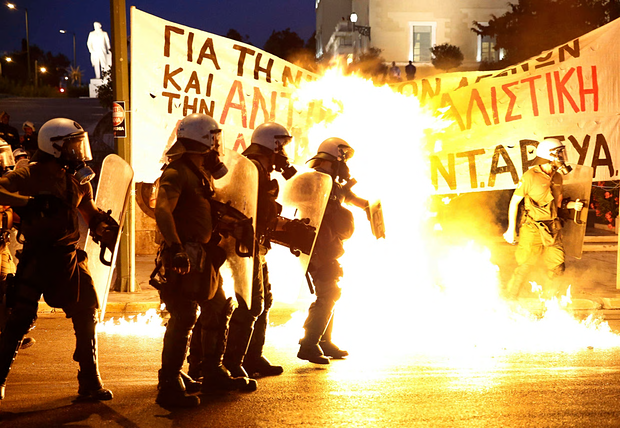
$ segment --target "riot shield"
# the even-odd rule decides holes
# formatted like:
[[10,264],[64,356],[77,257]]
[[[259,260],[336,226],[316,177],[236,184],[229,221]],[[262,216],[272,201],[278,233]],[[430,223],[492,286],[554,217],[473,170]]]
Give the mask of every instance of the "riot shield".
[[562,239],[566,255],[580,259],[582,255],[582,250],[586,227],[593,175],[593,168],[588,166],[575,165],[571,165],[573,169],[570,173],[563,177],[563,186],[562,197],[574,201],[578,199],[584,203],[584,207],[580,212],[573,210],[568,210],[570,217],[564,221],[562,232]]
[[283,206],[283,216],[292,219],[306,219],[304,223],[315,228],[316,232],[309,253],[300,252],[297,258],[301,269],[301,277],[304,276],[307,270],[323,216],[331,192],[332,184],[332,177],[326,174],[312,170],[307,172],[297,174],[287,182],[283,188],[281,198],[281,202]]
[[382,205],[379,199],[369,206],[370,216],[370,220],[371,230],[376,239],[385,238],[385,225],[383,216]]
[[133,176],[133,171],[130,165],[116,154],[110,154],[103,160],[95,200],[95,205],[105,211],[111,210],[111,215],[121,226],[114,250],[109,257],[101,247],[93,241],[90,235],[86,238],[84,249],[88,255],[89,270],[93,279],[99,305],[99,320],[103,322],[108,295],[120,242],[120,236],[129,200]]
[[[256,228],[256,218],[258,198],[258,171],[256,167],[250,160],[234,151],[225,148],[224,154],[221,159],[228,169],[228,173],[222,178],[214,181],[215,193],[215,199],[225,206],[232,207],[234,211],[239,212],[252,221],[252,235]],[[243,298],[249,309],[251,305],[251,297],[253,270],[253,250],[248,254],[241,254],[237,240],[230,235],[223,239],[220,245],[226,251],[227,257],[226,265],[230,268],[234,282],[235,293]]]

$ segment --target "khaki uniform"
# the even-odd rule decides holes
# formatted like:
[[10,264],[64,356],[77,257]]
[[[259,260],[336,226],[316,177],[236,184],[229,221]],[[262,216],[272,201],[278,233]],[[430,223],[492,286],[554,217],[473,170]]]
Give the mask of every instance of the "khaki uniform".
[[[514,194],[523,197],[525,210],[522,224],[519,230],[519,242],[515,255],[518,266],[513,274],[508,287],[509,294],[513,297],[517,297],[531,270],[537,263],[541,255],[547,271],[547,275],[550,281],[554,278],[563,274],[565,267],[565,256],[561,233],[561,222],[558,216],[558,202],[562,196],[562,175],[556,171],[550,176],[543,171],[540,166],[535,166],[524,173]],[[550,286],[549,282],[546,286]]]

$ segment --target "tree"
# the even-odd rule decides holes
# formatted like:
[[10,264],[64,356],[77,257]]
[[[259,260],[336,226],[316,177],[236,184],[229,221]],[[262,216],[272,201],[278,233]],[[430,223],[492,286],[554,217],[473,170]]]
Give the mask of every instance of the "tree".
[[451,69],[459,67],[462,64],[464,57],[459,47],[445,43],[440,45],[434,46],[430,49],[432,56],[432,64],[437,68],[441,70],[447,71]]
[[285,30],[276,32],[275,29],[266,42],[263,48],[266,51],[274,55],[286,60],[292,61],[297,54],[304,49],[304,42],[298,34],[290,30],[290,28],[286,28]]
[[229,29],[225,36],[225,37],[245,43],[250,44],[250,39],[249,35],[242,36],[237,30],[230,28],[232,29]]
[[[34,84],[34,66],[36,61],[38,67],[45,67],[46,73],[38,72],[39,85],[58,86],[60,81],[65,74],[70,64],[70,60],[63,54],[54,55],[50,52],[45,52],[36,45],[30,45],[30,54],[32,78]],[[2,74],[8,79],[21,84],[28,84],[28,71],[26,43],[25,38],[22,42],[22,50],[9,53],[7,56],[12,58],[11,67],[5,67]]]
[[620,16],[620,0],[519,0],[517,4],[509,3],[510,11],[499,17],[493,15],[491,20],[485,25],[474,21],[472,30],[479,35],[493,37],[496,43],[495,48],[504,50],[505,54],[504,60],[497,64],[497,69],[523,61],[538,54],[543,51],[565,43],[607,23]]
[[97,89],[97,97],[99,100],[101,106],[109,110],[112,110],[114,99],[113,87],[112,76],[111,68],[102,71],[101,76],[103,82]]

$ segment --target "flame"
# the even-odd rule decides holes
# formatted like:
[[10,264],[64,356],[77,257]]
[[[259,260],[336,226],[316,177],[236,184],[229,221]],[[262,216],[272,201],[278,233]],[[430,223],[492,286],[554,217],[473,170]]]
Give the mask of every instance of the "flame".
[[[337,136],[349,142],[355,150],[355,155],[348,163],[352,175],[359,183],[352,189],[356,194],[370,200],[381,198],[386,226],[386,240],[374,240],[364,212],[352,206],[356,223],[356,233],[345,244],[346,253],[340,260],[345,274],[340,283],[344,292],[335,310],[334,341],[354,354],[373,361],[384,359],[386,355],[407,352],[455,356],[469,352],[488,354],[512,352],[572,351],[589,347],[604,348],[620,346],[620,336],[613,333],[607,323],[593,315],[580,321],[570,313],[570,293],[561,299],[515,302],[504,301],[500,292],[502,288],[498,268],[491,260],[491,251],[483,245],[484,237],[462,243],[429,212],[429,199],[433,191],[428,178],[428,156],[442,143],[436,138],[447,125],[446,121],[421,107],[417,99],[394,92],[387,86],[379,87],[360,77],[344,75],[337,70],[329,70],[322,79],[306,83],[296,95],[305,102],[319,99],[327,110],[326,119],[309,130],[312,154],[325,138]],[[278,333],[288,341],[302,336],[301,326],[306,315],[303,311],[287,325],[296,334]],[[270,272],[286,271],[286,264],[292,261],[285,259],[270,262]],[[435,142],[426,144],[424,136],[435,134]]]
[[[428,156],[442,144],[438,138],[449,123],[421,107],[416,97],[402,95],[385,86],[375,86],[371,81],[355,76],[344,76],[338,69],[331,69],[319,80],[304,83],[296,94],[295,105],[305,105],[318,99],[326,110],[325,119],[308,130],[311,154],[325,138],[337,136],[349,142],[355,150],[355,156],[348,162],[352,175],[359,182],[353,189],[356,194],[370,200],[381,198],[386,226],[386,239],[373,239],[364,211],[352,207],[357,231],[345,244],[346,253],[340,260],[345,274],[340,283],[344,291],[335,311],[334,341],[357,357],[362,365],[367,361],[388,364],[387,360],[408,353],[443,356],[467,369],[497,365],[492,358],[499,353],[576,351],[587,348],[608,348],[620,346],[620,337],[612,332],[608,324],[594,314],[581,321],[570,313],[570,291],[560,299],[545,300],[539,290],[539,299],[530,299],[526,302],[509,302],[502,299],[499,269],[491,260],[492,252],[485,246],[483,234],[466,242],[449,227],[444,227],[429,207],[433,190],[428,177]],[[296,302],[305,309],[295,313],[286,325],[270,329],[268,340],[277,347],[294,345],[303,333],[302,327],[308,304],[314,298],[307,291],[304,278],[299,276],[288,250],[275,247],[267,254],[274,297],[279,302]],[[105,326],[103,332],[130,329],[121,323],[119,327]],[[159,320],[149,325],[162,334],[163,328]],[[434,142],[426,143],[425,136],[434,135]],[[477,234],[464,225],[470,236]],[[228,286],[230,291],[230,275],[226,274]]]
[[118,319],[113,318],[98,325],[98,332],[103,333],[117,335],[144,336],[149,337],[162,337],[165,331],[165,327],[162,323],[161,311],[165,308],[163,304],[159,312],[155,309],[149,309],[145,314],[132,315]]

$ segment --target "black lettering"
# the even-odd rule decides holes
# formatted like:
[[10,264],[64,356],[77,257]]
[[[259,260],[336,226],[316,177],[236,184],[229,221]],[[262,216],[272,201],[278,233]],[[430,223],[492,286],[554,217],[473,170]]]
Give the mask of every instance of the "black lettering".
[[[498,145],[495,149],[492,160],[492,163],[489,175],[488,187],[494,187],[497,175],[500,174],[509,172],[514,184],[517,184],[519,180],[519,177],[512,161],[506,150],[503,145]],[[506,164],[507,165],[500,167],[498,166],[500,155]]]
[[[533,161],[536,156],[530,158],[528,155],[535,152],[535,148],[538,146],[538,142],[534,140],[525,139],[520,141],[520,148],[522,164],[522,172],[525,173],[529,168],[529,167],[533,165]],[[534,150],[530,151],[529,147],[534,146]]]
[[587,135],[584,137],[583,144],[580,145],[576,138],[572,135],[567,138],[571,143],[573,147],[577,152],[579,156],[577,163],[580,165],[584,165],[588,151],[590,139],[590,135]]
[[[592,165],[594,169],[594,175],[596,178],[597,167],[607,165],[609,172],[610,177],[614,176],[614,171],[613,161],[608,144],[603,134],[597,134],[595,146],[593,154]],[[601,150],[603,150],[605,154],[605,158],[600,158]]]
[[475,156],[478,155],[483,155],[486,151],[483,149],[474,150],[463,152],[457,153],[455,157],[466,157],[468,161],[471,188],[473,189],[478,187],[477,174]]
[[175,80],[174,81],[174,76],[175,76],[183,71],[183,69],[179,68],[175,70],[171,73],[170,70],[170,65],[166,63],[165,67],[164,74],[163,88],[166,89],[168,88],[168,82],[169,82],[179,91],[181,91],[181,86],[177,84]]
[[446,170],[438,156],[434,155],[430,155],[431,169],[431,179],[432,183],[436,190],[438,190],[438,176],[437,172],[439,172],[445,180],[451,190],[456,190],[456,179],[455,156],[454,154],[448,154],[448,170]]
[[180,28],[172,26],[167,25],[165,26],[164,49],[164,56],[166,57],[170,57],[170,41],[171,33],[175,33],[180,35],[184,35],[184,30]]
[[201,65],[204,58],[211,60],[216,70],[219,70],[220,68],[214,48],[212,38],[205,39],[205,41],[201,49],[197,62],[198,65]]
[[255,51],[249,48],[243,46],[237,45],[233,45],[233,49],[240,51],[239,55],[237,71],[237,76],[241,77],[243,74],[244,64],[247,53],[248,54],[252,56],[255,54]]
[[262,53],[258,53],[255,60],[254,77],[255,81],[259,79],[259,72],[266,72],[266,82],[271,83],[271,70],[274,63],[274,60],[270,58],[267,63],[267,67],[261,67],[260,64],[262,57]]
[[175,93],[167,92],[162,92],[162,96],[164,96],[168,97],[168,113],[171,114],[173,109],[173,101],[176,99],[180,99],[180,95]]
[[565,54],[568,53],[574,58],[576,58],[580,57],[580,48],[579,39],[575,39],[573,42],[573,47],[571,48],[568,43],[564,45],[559,48],[559,61],[561,62],[565,61]]

